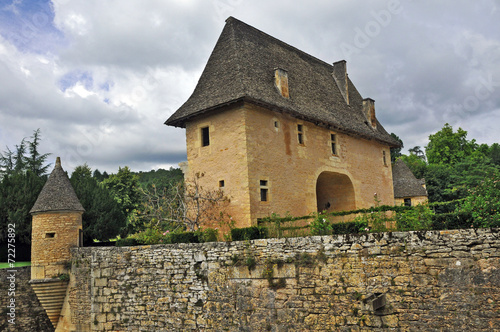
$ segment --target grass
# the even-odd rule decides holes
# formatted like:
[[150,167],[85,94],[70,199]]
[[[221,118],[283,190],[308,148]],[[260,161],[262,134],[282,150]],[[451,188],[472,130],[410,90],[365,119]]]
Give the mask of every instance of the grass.
[[[15,268],[16,267],[31,266],[31,262],[16,262],[15,264]],[[11,268],[10,267],[9,263],[0,263],[0,269],[9,268]]]

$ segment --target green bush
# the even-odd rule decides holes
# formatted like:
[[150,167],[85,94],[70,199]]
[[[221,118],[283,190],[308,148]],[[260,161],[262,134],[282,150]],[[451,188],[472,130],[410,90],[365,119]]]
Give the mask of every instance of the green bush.
[[432,217],[432,223],[430,229],[436,230],[453,229],[463,229],[468,228],[475,227],[473,217],[471,213],[467,212],[460,212],[456,213],[449,213],[437,214]]
[[175,243],[200,243],[199,238],[197,233],[195,232],[176,232],[172,233],[169,233],[168,239],[168,243],[174,244]]
[[367,232],[368,230],[368,226],[367,222],[363,221],[354,221],[350,222],[346,222],[336,223],[331,224],[332,232],[332,234],[351,234]]
[[197,231],[198,237],[200,243],[211,242],[217,242],[218,240],[218,230],[216,229],[208,228],[206,229]]
[[318,213],[313,221],[309,226],[311,235],[328,235],[332,234],[332,226],[326,215],[321,213]]
[[231,230],[231,236],[233,241],[240,241],[258,239],[263,239],[267,238],[268,233],[267,228],[263,227],[255,226],[251,226],[253,227],[241,228],[235,228]]
[[397,213],[396,218],[396,226],[399,231],[427,230],[431,229],[431,226],[433,222],[432,218],[434,215],[433,211],[427,205],[419,204],[410,209]]
[[115,246],[119,247],[126,246],[134,246],[139,244],[135,238],[127,237],[129,238],[120,239],[116,241]]

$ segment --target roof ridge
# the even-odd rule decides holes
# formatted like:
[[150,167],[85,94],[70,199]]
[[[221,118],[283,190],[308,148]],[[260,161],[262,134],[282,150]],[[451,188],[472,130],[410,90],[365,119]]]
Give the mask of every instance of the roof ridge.
[[[232,29],[230,30],[231,36],[230,43],[234,50],[232,56],[236,58],[236,65],[237,67],[236,72],[239,82],[243,88],[244,95],[248,95],[248,90],[246,86],[243,81],[243,76],[244,76],[241,69],[241,61],[239,52],[236,52],[237,47],[236,44],[237,42],[235,36],[235,31],[234,26],[230,25],[228,26]],[[231,16],[227,19],[226,20],[226,24],[232,24],[232,22],[240,22],[244,24],[244,22],[242,22]]]
[[325,61],[306,52],[301,50],[296,47],[285,42],[265,32],[232,16],[231,16],[226,19],[226,23],[230,23],[235,22],[240,25],[249,28],[253,29],[253,30],[282,45],[289,49],[305,56],[325,65],[333,68],[333,64],[331,64]]

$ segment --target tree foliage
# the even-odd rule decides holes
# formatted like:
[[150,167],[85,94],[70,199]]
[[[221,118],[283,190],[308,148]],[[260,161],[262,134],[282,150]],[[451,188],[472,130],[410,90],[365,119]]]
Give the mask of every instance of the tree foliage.
[[441,130],[436,133],[429,136],[429,142],[426,148],[427,159],[430,164],[443,164],[452,165],[462,160],[471,154],[478,147],[474,139],[470,141],[467,140],[467,132],[460,127],[455,134],[453,130],[452,126],[446,123]]
[[31,244],[31,216],[29,212],[33,206],[46,181],[46,177],[41,177],[28,170],[25,172],[18,172],[4,176],[0,183],[0,242],[5,242],[7,234],[7,224],[15,224],[17,242],[18,241],[25,244]]
[[70,180],[75,191],[85,211],[82,217],[84,240],[84,244],[89,244],[95,239],[101,241],[106,241],[117,236],[126,225],[126,218],[120,205],[111,192],[93,177],[90,167],[85,164],[76,167],[71,176]]
[[393,133],[389,134],[397,141],[400,143],[400,147],[396,147],[390,148],[391,160],[392,163],[394,163],[398,158],[402,156],[401,151],[404,146],[403,142],[400,138],[400,137]]
[[474,226],[479,227],[500,227],[500,173],[493,174],[495,175],[487,177],[475,188],[469,190],[470,192],[466,198],[460,209],[463,212],[467,212],[472,214],[474,221]]
[[13,152],[8,146],[3,153],[0,153],[0,173],[1,177],[0,186],[0,242],[4,242],[8,224],[15,224],[17,241],[26,244],[31,244],[31,216],[29,212],[33,206],[47,178],[45,174],[49,166],[45,164],[49,154],[42,154],[39,152],[40,136],[40,130],[36,129],[30,139],[23,138]]
[[[143,195],[143,202],[136,215],[137,220],[140,220],[146,228],[160,228],[164,230],[186,229],[193,231],[207,225],[229,225],[232,219],[226,212],[226,207],[230,200],[222,190],[208,190],[203,188],[200,183],[200,179],[205,175],[202,173],[198,173],[186,183],[181,182],[173,183],[166,187],[157,187],[154,185],[149,188],[140,188]],[[136,221],[136,225],[142,224]]]

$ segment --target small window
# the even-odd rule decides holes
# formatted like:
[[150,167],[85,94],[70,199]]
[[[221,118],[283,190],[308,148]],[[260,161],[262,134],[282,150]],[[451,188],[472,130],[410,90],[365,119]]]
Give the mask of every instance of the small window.
[[404,206],[406,206],[411,207],[412,205],[411,198],[405,198],[404,201]]
[[55,232],[47,232],[49,233],[45,233],[45,238],[55,238]]
[[266,188],[261,188],[260,191],[260,200],[264,202],[267,202],[268,200],[268,189]]
[[266,180],[260,180],[260,201],[265,202],[269,201],[268,200],[268,181]]
[[333,155],[337,155],[337,149],[336,134],[331,134],[331,138],[330,136],[331,142],[331,150]]
[[278,121],[274,121],[274,126],[275,128],[279,128],[279,122]]
[[202,146],[209,146],[210,144],[209,128],[208,126],[206,127],[201,128],[202,144]]
[[302,145],[304,144],[304,139],[303,126],[302,124],[298,124],[297,126],[298,138],[298,143]]
[[220,180],[219,183],[219,188],[224,188],[225,184],[224,180]]
[[386,151],[383,151],[383,160],[384,166],[387,166],[387,164]]

